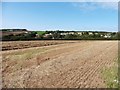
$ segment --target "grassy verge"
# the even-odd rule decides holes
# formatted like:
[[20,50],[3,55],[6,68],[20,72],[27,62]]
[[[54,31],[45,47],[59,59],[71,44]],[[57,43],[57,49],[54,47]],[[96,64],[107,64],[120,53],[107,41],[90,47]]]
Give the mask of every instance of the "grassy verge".
[[105,67],[103,68],[101,74],[102,72],[102,76],[105,81],[106,84],[108,88],[118,88],[118,71],[117,60],[119,59],[116,59],[114,63],[111,67]]

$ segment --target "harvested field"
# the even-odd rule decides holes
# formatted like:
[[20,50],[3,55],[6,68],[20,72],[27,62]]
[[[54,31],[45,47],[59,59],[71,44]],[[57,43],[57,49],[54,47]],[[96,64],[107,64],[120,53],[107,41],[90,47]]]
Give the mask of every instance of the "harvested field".
[[73,43],[77,41],[65,41],[61,40],[63,41],[59,40],[60,41],[53,40],[49,41],[47,40],[45,41],[3,41],[2,44],[2,51],[10,50],[21,49],[27,48],[36,47],[46,46],[60,44],[69,43]]
[[115,62],[118,56],[118,41],[78,41],[75,43],[66,43],[54,45],[38,47],[29,48],[25,49],[14,50],[6,51],[2,51],[2,57],[3,55],[2,64],[2,69],[3,87],[13,88],[24,88],[22,87],[29,88],[44,88],[42,87],[49,88],[105,88],[107,87],[105,78],[102,76],[101,71],[105,67],[109,68],[115,65],[117,66],[116,62]]

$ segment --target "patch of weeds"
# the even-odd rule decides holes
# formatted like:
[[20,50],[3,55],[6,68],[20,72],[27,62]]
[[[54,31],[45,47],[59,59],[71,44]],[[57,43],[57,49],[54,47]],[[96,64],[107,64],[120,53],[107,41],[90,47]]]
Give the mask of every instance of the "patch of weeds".
[[[113,65],[110,67],[104,67],[104,69],[102,69],[102,73],[101,71],[102,75],[103,79],[104,79],[106,84],[108,88],[118,88],[118,68],[116,64],[114,65]],[[117,62],[116,61],[116,63],[117,63]]]
[[[34,49],[27,50],[23,51],[21,50],[19,51],[18,49],[17,53],[14,52],[9,54],[6,56],[4,56],[4,59],[8,59],[9,60],[5,63],[8,63],[12,65],[10,69],[14,72],[15,71],[20,69],[22,65],[23,66],[26,62],[26,61],[30,60],[35,57],[37,56],[35,55],[40,55],[42,51],[43,52],[47,50],[46,48],[36,48]],[[15,63],[14,65],[12,64]]]
[[46,51],[48,49],[42,48],[38,49],[33,49],[24,51],[20,51],[16,53],[14,51],[14,53],[9,55],[9,59],[12,60],[28,60],[35,57],[36,54],[40,54],[42,52]]

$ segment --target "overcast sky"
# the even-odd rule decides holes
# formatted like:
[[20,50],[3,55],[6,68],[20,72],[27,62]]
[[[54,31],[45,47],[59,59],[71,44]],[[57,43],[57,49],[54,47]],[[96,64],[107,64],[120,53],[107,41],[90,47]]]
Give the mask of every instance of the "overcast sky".
[[56,29],[63,30],[90,30],[117,31],[118,29],[118,3],[116,2],[2,2],[2,20],[3,20],[1,29],[2,28],[25,28],[29,30],[58,30]]

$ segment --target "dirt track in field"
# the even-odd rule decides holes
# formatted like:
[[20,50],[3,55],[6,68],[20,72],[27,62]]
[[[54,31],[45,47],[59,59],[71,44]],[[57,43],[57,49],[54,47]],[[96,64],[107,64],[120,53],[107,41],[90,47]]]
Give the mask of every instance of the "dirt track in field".
[[[6,51],[2,52],[3,54],[3,87],[17,87],[21,88],[25,87],[32,88],[41,88],[45,87],[46,88],[68,88],[66,87],[73,88],[96,88],[94,87],[101,88],[105,88],[106,86],[105,82],[101,76],[101,69],[106,66],[109,67],[113,64],[118,55],[118,42],[116,41],[79,41],[81,42],[71,43],[62,44],[58,45],[48,46],[37,48],[31,48],[30,50],[46,49],[45,50],[45,51],[38,53],[36,53],[34,57],[30,58],[27,60],[16,58],[19,60],[12,60],[10,56],[9,58],[8,55],[12,55],[12,54],[20,52],[24,52],[29,49],[22,50],[10,51],[11,52]],[[18,67],[20,63],[21,67]],[[23,62],[21,65],[21,61]]]

